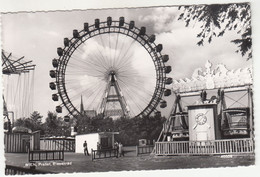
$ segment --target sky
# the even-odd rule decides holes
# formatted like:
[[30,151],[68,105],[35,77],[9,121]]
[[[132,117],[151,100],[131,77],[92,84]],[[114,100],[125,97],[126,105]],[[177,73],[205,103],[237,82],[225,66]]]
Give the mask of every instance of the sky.
[[[172,67],[172,72],[167,76],[177,79],[189,77],[196,68],[203,67],[208,59],[215,65],[221,63],[225,64],[228,69],[234,69],[247,67],[252,65],[252,61],[246,61],[246,58],[235,52],[237,50],[237,46],[229,42],[237,37],[236,33],[232,31],[228,32],[222,37],[213,39],[211,44],[206,43],[203,47],[195,45],[199,40],[196,36],[200,30],[198,25],[186,27],[184,22],[176,20],[180,12],[177,7],[171,7],[138,8],[116,9],[92,10],[56,11],[49,12],[11,13],[2,14],[2,48],[8,52],[12,52],[16,57],[25,56],[25,60],[32,60],[36,65],[34,73],[35,78],[34,83],[33,110],[38,112],[46,118],[48,111],[54,111],[57,104],[50,99],[53,93],[50,89],[48,84],[54,80],[49,75],[49,71],[53,69],[52,63],[52,59],[58,57],[56,51],[58,47],[63,47],[63,38],[67,37],[71,39],[73,29],[83,29],[83,23],[87,22],[92,25],[97,17],[104,22],[109,15],[114,19],[119,19],[122,15],[127,23],[131,20],[135,21],[135,26],[140,27],[145,25],[147,34],[156,34],[156,44],[163,43],[163,49],[162,54],[168,54],[170,58],[167,64]],[[169,103],[167,111],[169,111],[171,103]]]

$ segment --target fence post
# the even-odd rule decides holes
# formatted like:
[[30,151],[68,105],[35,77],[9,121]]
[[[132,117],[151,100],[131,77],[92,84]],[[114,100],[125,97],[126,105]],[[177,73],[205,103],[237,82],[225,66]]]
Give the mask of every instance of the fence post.
[[138,146],[136,146],[136,156],[138,156]]
[[30,163],[30,150],[28,148],[28,160]]
[[93,157],[94,153],[92,148],[91,151],[91,156],[93,162]]

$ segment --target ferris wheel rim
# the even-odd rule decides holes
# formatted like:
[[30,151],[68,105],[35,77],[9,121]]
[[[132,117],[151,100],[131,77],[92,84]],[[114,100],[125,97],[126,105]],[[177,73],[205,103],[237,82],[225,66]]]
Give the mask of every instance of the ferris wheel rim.
[[150,99],[148,105],[138,114],[134,116],[137,117],[141,116],[141,117],[149,115],[155,110],[159,103],[162,97],[165,88],[165,84],[166,74],[164,70],[165,65],[161,58],[162,58],[161,52],[156,50],[157,45],[153,42],[148,41],[150,37],[146,34],[140,35],[141,28],[134,27],[130,29],[130,24],[125,22],[123,26],[120,26],[120,21],[112,21],[110,25],[106,25],[107,21],[98,23],[102,26],[96,29],[95,24],[88,27],[92,30],[85,31],[84,29],[78,32],[78,37],[73,36],[69,41],[69,45],[62,48],[63,54],[59,58],[60,63],[56,69],[56,81],[58,92],[63,104],[67,109],[70,115],[75,116],[80,114],[79,110],[75,107],[71,101],[66,89],[65,76],[67,65],[71,57],[76,50],[80,46],[88,40],[99,35],[110,33],[117,33],[128,36],[139,43],[148,53],[153,62],[155,68],[156,76],[156,83],[153,95]]

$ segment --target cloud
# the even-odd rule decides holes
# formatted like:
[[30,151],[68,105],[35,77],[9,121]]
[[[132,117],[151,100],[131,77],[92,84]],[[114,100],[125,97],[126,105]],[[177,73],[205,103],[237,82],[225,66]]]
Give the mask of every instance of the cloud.
[[160,8],[156,8],[152,10],[150,15],[145,15],[147,16],[140,15],[140,17],[138,19],[140,22],[148,24],[153,24],[153,29],[155,33],[169,32],[173,30],[176,25],[175,23],[176,19],[177,18],[179,13],[177,9],[177,7],[162,7]]

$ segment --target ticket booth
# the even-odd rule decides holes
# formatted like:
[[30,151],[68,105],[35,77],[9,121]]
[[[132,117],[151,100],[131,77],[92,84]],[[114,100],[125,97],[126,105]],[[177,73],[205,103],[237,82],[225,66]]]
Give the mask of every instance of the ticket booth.
[[83,143],[86,141],[87,143],[88,151],[91,152],[91,149],[96,150],[97,150],[97,144],[100,144],[102,150],[103,149],[109,149],[114,148],[115,137],[114,139],[115,134],[119,134],[119,132],[99,132],[97,133],[93,133],[77,135],[75,137],[75,152],[78,153],[83,153],[84,151]]
[[218,119],[217,112],[217,104],[203,104],[201,105],[194,105],[188,106],[189,129],[189,140],[192,141],[201,141],[214,140],[221,139],[220,122]]

